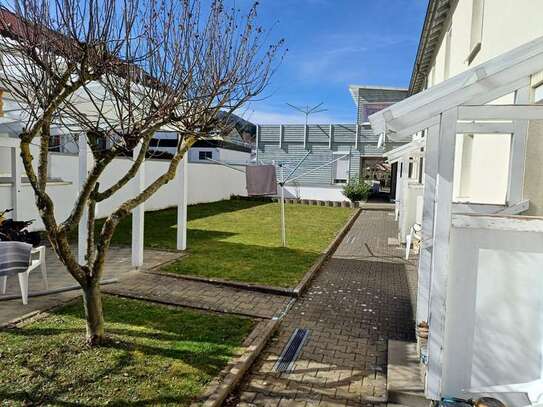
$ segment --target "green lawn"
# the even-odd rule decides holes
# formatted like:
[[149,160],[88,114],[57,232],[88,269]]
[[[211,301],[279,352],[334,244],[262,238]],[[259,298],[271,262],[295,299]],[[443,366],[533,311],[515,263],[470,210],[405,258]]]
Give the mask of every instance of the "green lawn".
[[81,301],[68,306],[43,319],[32,323],[20,329],[0,331],[0,405],[115,405],[188,405],[228,362],[252,328],[253,322],[245,318],[169,308],[138,301],[105,296],[104,304],[108,342],[105,346],[92,349],[85,347],[83,309]]
[[[298,205],[286,205],[286,211],[288,248],[281,248],[280,231],[280,207],[278,203],[271,203],[237,200],[228,200],[214,203],[195,205],[188,208],[188,256],[175,263],[163,268],[163,271],[184,274],[283,287],[293,287],[300,281],[311,265],[331,241],[352,213],[353,209]],[[145,214],[145,243],[147,247],[175,249],[176,239],[176,230],[170,226],[176,225],[176,209],[169,209]],[[130,244],[131,220],[126,218],[119,227],[114,238],[114,244]]]

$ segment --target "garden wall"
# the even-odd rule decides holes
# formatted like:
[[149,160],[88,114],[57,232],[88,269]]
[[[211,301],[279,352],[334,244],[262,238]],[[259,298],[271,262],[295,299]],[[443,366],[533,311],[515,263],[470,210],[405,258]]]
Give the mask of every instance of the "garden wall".
[[[192,204],[217,201],[227,199],[232,195],[246,196],[245,174],[219,164],[207,163],[188,163],[188,203]],[[51,153],[49,176],[60,181],[48,183],[48,191],[54,202],[57,219],[61,220],[67,217],[78,191],[78,157],[74,155],[55,153]],[[150,211],[177,206],[180,188],[180,179],[178,175],[174,180],[164,186],[145,203],[145,210]],[[24,182],[20,193],[22,210],[21,219],[37,219],[33,227],[36,231],[43,229],[35,204],[31,186]],[[107,217],[119,203],[134,195],[136,189],[133,180],[109,199],[99,204],[97,208],[97,217]],[[106,188],[122,177],[130,166],[132,160],[128,158],[118,158],[110,165],[101,178],[101,190]],[[148,159],[145,166],[145,184],[149,185],[166,170],[169,160]],[[12,183],[0,183],[0,210],[13,207]]]

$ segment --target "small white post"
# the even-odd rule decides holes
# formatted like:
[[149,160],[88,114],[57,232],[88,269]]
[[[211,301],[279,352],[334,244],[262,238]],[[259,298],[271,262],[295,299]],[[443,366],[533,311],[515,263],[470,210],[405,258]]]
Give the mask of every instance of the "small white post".
[[331,150],[332,150],[333,144],[333,136],[334,128],[332,124],[330,124],[329,127],[329,144],[328,148]]
[[436,199],[434,219],[434,241],[432,259],[432,269],[429,314],[428,369],[426,384],[426,397],[437,401],[442,395],[442,382],[444,367],[443,350],[445,339],[445,333],[447,288],[449,264],[453,190],[454,166],[456,131],[458,116],[458,109],[456,107],[442,113],[441,117],[438,150],[439,149],[436,182]]
[[[79,158],[78,177],[79,184],[77,188],[81,191],[86,180],[89,172],[91,169],[93,161],[92,154],[88,145],[86,133],[80,133],[78,137]],[[86,260],[86,255],[88,231],[88,209],[86,204],[78,226],[78,260],[79,264],[85,264]]]
[[283,141],[284,135],[284,125],[280,125],[279,130],[279,144],[278,146],[281,150],[282,148]]
[[[144,224],[145,204],[142,203],[132,210],[132,254],[132,267],[140,267],[143,265],[144,247]],[[136,196],[144,190],[145,186],[145,158],[140,166],[138,171],[134,178],[134,196]],[[133,158],[136,159],[141,149],[141,142],[133,149]]]
[[11,167],[12,189],[12,204],[13,208],[12,217],[13,220],[21,220],[22,210],[22,173],[20,153],[20,147],[11,147]]
[[306,123],[304,127],[303,138],[303,146],[304,150],[307,149],[308,130],[308,124]]
[[177,211],[177,250],[186,250],[187,244],[187,215],[188,193],[188,154],[187,152],[182,160],[178,169],[179,197]]
[[283,247],[287,247],[286,235],[285,212],[285,208],[284,187],[284,168],[281,164],[280,169],[281,167],[281,185],[280,183],[281,191],[281,231],[282,245]]

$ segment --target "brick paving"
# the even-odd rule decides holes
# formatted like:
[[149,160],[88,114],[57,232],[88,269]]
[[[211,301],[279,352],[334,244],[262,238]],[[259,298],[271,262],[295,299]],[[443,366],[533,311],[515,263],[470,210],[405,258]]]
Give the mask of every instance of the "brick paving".
[[[127,247],[116,247],[111,249],[106,261],[103,280],[117,278],[120,282],[102,286],[102,292],[139,298],[212,311],[233,313],[255,317],[268,319],[280,314],[292,298],[287,296],[268,294],[247,290],[236,289],[203,282],[192,281],[154,274],[143,273],[135,270],[131,265],[131,249]],[[17,298],[0,302],[0,325],[30,313],[45,310],[81,295],[81,290],[76,290],[36,297],[29,297],[28,305],[22,305],[17,276],[8,277],[8,285],[5,297],[17,295]],[[49,289],[57,289],[77,285],[77,283],[66,270],[51,250],[47,247],[46,255]],[[180,253],[145,249],[143,270],[148,270],[180,257]],[[41,273],[37,269],[29,275],[29,294],[43,291]]]
[[263,293],[255,291],[228,287],[210,283],[182,279],[163,275],[134,272],[125,275],[120,283],[104,287],[103,292],[163,302],[182,306],[193,307],[207,310],[239,314],[259,318],[271,318],[280,314],[292,298],[287,296]]
[[[0,299],[7,297],[17,296],[17,298],[5,301],[0,301],[0,325],[30,313],[47,309],[81,295],[81,291],[77,290],[36,297],[29,297],[28,304],[23,306],[20,296],[20,290],[17,276],[9,276],[5,297],[0,293]],[[49,289],[53,290],[77,285],[77,283],[58,259],[51,249],[47,246],[45,255]],[[134,268],[131,265],[131,249],[127,247],[112,247],[106,260],[103,279],[119,278]],[[179,257],[179,253],[154,250],[144,250],[144,269],[155,267],[163,262],[172,260]],[[29,294],[44,291],[40,270],[36,269],[29,274]]]
[[[277,335],[268,345],[235,395],[229,399],[229,405],[248,406],[337,406],[377,404],[386,401],[386,355],[388,339],[414,340],[413,308],[416,291],[416,258],[412,256],[408,263],[402,259],[403,250],[388,246],[388,238],[398,235],[392,212],[380,211],[363,211],[334,254],[313,281],[310,288],[291,309],[282,322]],[[310,335],[292,371],[280,374],[272,371],[281,352],[295,328],[305,328],[310,330]]]

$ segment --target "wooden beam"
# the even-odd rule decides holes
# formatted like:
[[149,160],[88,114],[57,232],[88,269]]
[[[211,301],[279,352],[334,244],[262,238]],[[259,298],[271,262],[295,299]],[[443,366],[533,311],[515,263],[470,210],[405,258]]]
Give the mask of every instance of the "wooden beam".
[[429,118],[413,125],[413,126],[401,128],[396,130],[390,129],[393,132],[387,132],[387,135],[390,140],[397,141],[403,141],[411,139],[412,135],[431,127],[439,124],[440,120],[439,114]]
[[521,213],[529,209],[529,202],[530,202],[527,198],[526,200],[522,200],[519,202],[515,204],[508,206],[498,213],[499,214],[503,214],[516,215]]
[[[508,185],[506,198],[506,202],[511,203],[519,202],[523,199],[524,177],[529,121],[525,120],[518,120],[513,122],[514,129],[511,141],[509,166],[508,177]],[[515,103],[520,104],[526,104],[530,102],[530,94],[531,88],[527,86],[518,90],[515,95]]]
[[179,166],[178,171],[179,193],[179,197],[177,209],[177,250],[186,250],[187,246],[187,215],[188,193],[188,158],[186,154]]
[[426,386],[426,396],[437,401],[442,396],[443,356],[443,350],[445,335],[445,326],[448,270],[449,266],[450,236],[452,207],[456,127],[458,116],[458,109],[454,108],[442,113],[438,143],[438,169],[436,179],[436,195],[434,231],[434,242],[432,258],[432,274],[429,316],[428,365],[428,372]]
[[543,120],[543,105],[463,105],[458,107],[458,119],[461,120]]
[[439,126],[432,126],[428,131],[425,138],[426,142],[425,149],[424,172],[423,214],[422,217],[422,240],[421,251],[419,256],[418,273],[418,286],[416,319],[417,323],[424,321],[428,321],[431,277],[432,256],[435,200],[436,182],[438,159],[438,148]]
[[12,214],[12,219],[17,221],[22,220],[22,164],[20,154],[20,146],[10,147],[11,153],[11,168],[12,190],[11,194],[13,211]]
[[457,135],[462,133],[467,134],[510,134],[514,133],[516,129],[515,125],[511,122],[458,122],[457,125]]
[[478,215],[456,214],[453,217],[452,225],[456,228],[462,228],[483,229],[499,231],[524,232],[543,232],[543,217],[534,217],[506,215]]
[[472,214],[493,214],[498,213],[502,211],[506,208],[506,205],[481,204],[473,203],[469,203],[453,202],[452,209],[453,213]]
[[[132,266],[136,267],[140,267],[143,265],[144,253],[144,224],[145,204],[142,203],[132,210],[132,230],[131,235],[132,245],[131,249],[132,259]],[[141,164],[137,173],[134,178],[134,197],[144,190],[145,186],[145,159]],[[133,158],[136,159],[141,149],[141,142],[133,151]]]
[[[494,58],[478,66],[453,77],[426,90],[397,103],[370,116],[370,120],[374,130],[378,133],[385,131],[387,127],[393,129],[400,129],[410,127],[429,118],[454,107],[464,104],[474,98],[482,97],[495,89],[500,89],[501,94],[493,93],[491,101],[516,89],[508,89],[508,85],[517,81],[528,78],[533,74],[540,71],[543,64],[543,36]],[[474,83],[466,85],[477,69],[484,69],[487,75]]]

